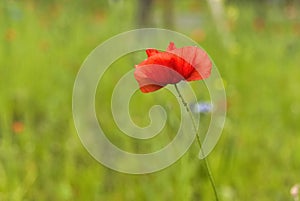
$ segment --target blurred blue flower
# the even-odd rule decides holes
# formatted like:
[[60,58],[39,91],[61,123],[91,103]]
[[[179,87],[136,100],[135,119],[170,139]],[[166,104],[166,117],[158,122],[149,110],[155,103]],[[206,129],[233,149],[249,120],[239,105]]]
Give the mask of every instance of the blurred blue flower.
[[192,112],[195,113],[208,113],[212,112],[213,106],[210,102],[198,102],[196,103],[192,103],[190,106]]

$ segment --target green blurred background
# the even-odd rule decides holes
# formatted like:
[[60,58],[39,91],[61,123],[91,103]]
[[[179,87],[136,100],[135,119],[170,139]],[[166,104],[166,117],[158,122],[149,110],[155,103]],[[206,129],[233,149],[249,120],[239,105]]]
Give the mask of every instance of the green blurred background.
[[[85,58],[98,44],[119,33],[140,27],[153,27],[168,28],[183,33],[196,41],[210,54],[222,75],[226,89],[228,101],[228,111],[226,123],[221,139],[208,158],[216,181],[221,200],[235,201],[239,200],[280,201],[293,200],[289,192],[291,187],[300,180],[300,96],[299,92],[300,78],[300,18],[299,1],[294,0],[237,1],[157,0],[147,5],[147,1],[113,0],[102,1],[86,0],[33,0],[23,1],[1,0],[0,7],[0,201],[69,200],[119,201],[128,200],[148,201],[157,200],[213,200],[213,193],[202,163],[197,158],[198,148],[196,144],[178,161],[170,167],[159,172],[145,175],[129,175],[116,172],[101,165],[89,155],[78,138],[72,118],[72,90],[77,72]],[[119,146],[133,151],[144,152],[155,150],[168,141],[177,129],[178,117],[176,109],[178,105],[175,99],[164,89],[152,94],[145,95],[138,92],[132,101],[131,107],[132,115],[137,124],[144,126],[150,121],[145,117],[151,105],[158,102],[166,106],[167,110],[176,114],[170,115],[165,129],[158,141],[142,142],[127,140],[113,122],[110,112],[110,95],[116,80],[133,67],[139,60],[125,57],[118,60],[107,73],[103,82],[107,87],[98,92],[96,100],[102,103],[96,106],[102,124],[111,135],[110,139]],[[202,82],[192,84],[199,92],[199,100],[207,100],[208,95]],[[204,115],[203,120],[203,131],[209,122],[209,115]],[[138,57],[140,61],[146,57],[141,51]]]

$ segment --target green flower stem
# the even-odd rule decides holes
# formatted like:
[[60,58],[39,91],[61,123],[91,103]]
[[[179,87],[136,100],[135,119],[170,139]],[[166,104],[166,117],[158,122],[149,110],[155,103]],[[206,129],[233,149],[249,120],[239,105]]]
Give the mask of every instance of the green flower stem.
[[[175,88],[178,94],[180,99],[181,99],[182,103],[186,109],[189,114],[190,117],[192,121],[193,126],[196,132],[196,137],[198,144],[200,148],[200,151],[203,152],[202,149],[202,145],[199,134],[199,130],[197,128],[195,120],[189,107],[187,103],[184,99],[177,86],[177,84],[173,84],[175,85]],[[204,162],[207,173],[211,184],[214,192],[215,198],[216,201],[219,201],[219,199],[215,183],[208,161],[206,157],[203,158]]]

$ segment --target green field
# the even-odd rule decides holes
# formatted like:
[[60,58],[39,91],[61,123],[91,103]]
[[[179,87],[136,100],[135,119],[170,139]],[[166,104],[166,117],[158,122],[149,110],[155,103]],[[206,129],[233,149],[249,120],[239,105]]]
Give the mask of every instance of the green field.
[[[185,201],[214,200],[213,192],[203,165],[203,161],[196,159],[199,148],[196,143],[191,148],[181,159],[171,166],[156,173],[141,175],[123,174],[107,168],[96,161],[82,145],[76,131],[72,114],[72,91],[76,75],[81,65],[90,52],[102,42],[116,34],[136,28],[136,13],[137,7],[135,1],[72,1],[68,0],[58,1],[21,1],[1,0],[0,6],[0,201],[35,201],[46,200],[65,201],[69,200],[96,201],[143,201],[164,200]],[[217,186],[221,201],[282,201],[293,200],[290,194],[290,188],[295,184],[300,182],[300,70],[300,6],[295,4],[287,5],[280,2],[261,4],[254,1],[246,3],[228,2],[224,7],[224,28],[214,20],[210,8],[205,1],[182,1],[176,0],[174,4],[173,30],[183,33],[198,42],[212,57],[222,76],[226,87],[228,106],[226,122],[220,141],[208,158]],[[177,129],[179,106],[175,98],[164,89],[152,94],[135,93],[130,106],[132,118],[138,125],[145,126],[150,122],[147,117],[150,106],[158,103],[166,107],[168,114],[167,124],[160,136],[145,142],[134,141],[124,136],[114,123],[110,111],[110,98],[112,89],[119,78],[147,56],[143,53],[139,52],[117,60],[105,75],[101,90],[97,90],[96,105],[98,118],[112,142],[121,148],[142,153],[159,149],[173,136]],[[157,1],[154,10],[153,26],[164,28],[162,5]],[[200,100],[207,100],[208,95],[202,82],[192,83]],[[203,125],[204,131],[209,122],[209,115],[203,117]]]

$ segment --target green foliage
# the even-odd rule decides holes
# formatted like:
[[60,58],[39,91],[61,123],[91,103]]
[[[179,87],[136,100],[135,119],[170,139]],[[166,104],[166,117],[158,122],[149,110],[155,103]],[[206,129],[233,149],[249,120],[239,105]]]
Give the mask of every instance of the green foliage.
[[[92,49],[105,40],[118,33],[135,28],[135,5],[127,1],[54,1],[1,1],[0,6],[0,183],[0,201],[43,200],[110,200],[138,200],[142,201],[159,200],[213,200],[213,194],[207,177],[202,166],[202,162],[197,159],[198,148],[196,143],[183,158],[170,167],[157,173],[142,176],[121,174],[106,168],[93,159],[81,144],[74,127],[72,116],[72,89],[76,74],[81,64]],[[226,124],[221,138],[209,159],[222,200],[226,201],[243,200],[291,200],[289,190],[292,185],[300,181],[299,172],[300,166],[299,143],[300,96],[298,90],[300,77],[299,70],[300,34],[299,13],[293,14],[291,8],[284,10],[274,6],[257,9],[260,5],[227,4],[225,8],[226,22],[231,39],[226,45],[223,41],[224,33],[219,32],[211,16],[207,5],[193,1],[176,1],[176,19],[193,13],[191,21],[201,21],[201,27],[184,25],[175,22],[177,32],[182,32],[196,40],[207,50],[219,69],[226,85],[228,100],[228,112]],[[146,125],[150,122],[146,117],[151,106],[158,103],[165,106],[169,118],[163,135],[148,142],[133,141],[124,136],[116,127],[109,111],[111,100],[102,98],[111,96],[111,90],[119,77],[132,68],[137,59],[129,56],[119,59],[107,73],[104,78],[107,88],[97,91],[96,101],[102,102],[96,106],[99,118],[104,121],[104,128],[114,134],[108,137],[117,145],[130,151],[143,152],[156,150],[166,144],[173,137],[178,125],[178,102],[165,90],[150,95],[135,94],[130,107],[134,121],[141,126]],[[191,84],[199,93],[199,99],[208,99],[202,82]],[[204,117],[204,130],[209,122],[209,115]],[[145,54],[136,53],[142,60]]]

